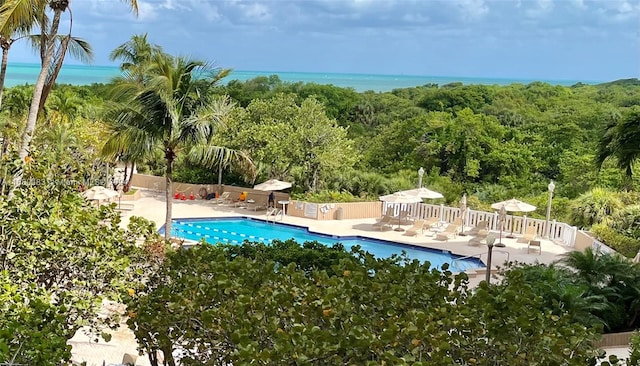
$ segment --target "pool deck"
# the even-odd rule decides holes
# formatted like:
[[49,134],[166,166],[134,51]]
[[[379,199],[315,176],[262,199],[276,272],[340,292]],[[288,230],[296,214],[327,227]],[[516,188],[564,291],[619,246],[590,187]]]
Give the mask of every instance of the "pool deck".
[[[311,231],[326,234],[344,236],[361,236],[448,251],[461,256],[478,256],[486,263],[487,253],[487,245],[475,246],[468,245],[469,236],[459,236],[446,242],[438,241],[427,235],[407,236],[400,232],[389,229],[382,231],[372,226],[376,219],[340,220],[323,221],[285,216],[281,221],[279,216],[277,222],[307,227]],[[122,362],[124,353],[136,354],[136,342],[131,331],[124,325],[114,333],[114,338],[108,343],[102,342],[95,343],[80,332],[69,342],[73,347],[73,361],[79,362],[86,361],[87,365],[118,364]],[[573,249],[542,239],[541,253],[527,253],[527,244],[517,243],[517,239],[505,239],[503,234],[504,248],[494,248],[493,254],[492,267],[500,266],[507,260],[528,263],[551,263]],[[188,201],[174,200],[173,209],[173,218],[240,217],[249,217],[266,220],[266,211],[254,211],[250,209],[237,208],[232,205],[217,205],[210,201],[200,200]],[[165,204],[164,195],[156,194],[150,191],[143,191],[142,197],[135,201],[131,210],[123,212],[122,226],[127,225],[131,216],[142,216],[156,223],[158,229],[164,224],[165,212]],[[470,278],[470,286],[475,286],[485,278],[485,269],[476,272],[468,271]],[[150,365],[146,355],[137,357],[136,365]],[[410,226],[401,226],[406,229]]]
[[[276,222],[280,222],[309,228],[310,231],[324,234],[344,236],[361,236],[447,251],[460,256],[479,256],[486,264],[487,254],[487,245],[473,246],[468,245],[469,236],[457,236],[447,241],[439,241],[434,239],[431,232],[426,232],[414,237],[404,235],[404,231],[400,232],[393,230],[399,226],[395,223],[392,230],[388,228],[382,231],[372,226],[377,220],[373,219],[333,220],[318,220],[286,216],[278,216]],[[560,245],[547,240],[541,240],[541,253],[532,251],[528,254],[528,247],[526,243],[518,243],[516,239],[508,239],[504,237],[509,233],[504,231],[501,242],[505,244],[504,248],[494,247],[492,263],[492,267],[499,266],[508,260],[529,263],[551,263],[557,260],[564,254],[574,249]],[[216,205],[212,201],[200,200],[189,201],[173,200],[173,218],[240,217],[248,217],[267,220],[266,211],[256,211],[228,205]],[[156,223],[157,228],[161,227],[165,220],[165,201],[163,196],[159,195],[155,196],[149,192],[143,192],[142,197],[135,202],[135,207],[123,215],[123,225],[127,224],[130,216],[142,216]],[[402,225],[403,230],[411,225]]]

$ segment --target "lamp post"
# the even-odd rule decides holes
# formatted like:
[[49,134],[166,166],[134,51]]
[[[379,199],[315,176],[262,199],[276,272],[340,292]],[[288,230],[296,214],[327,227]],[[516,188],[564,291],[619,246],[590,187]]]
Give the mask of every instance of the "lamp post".
[[486,280],[487,284],[490,284],[491,267],[492,257],[492,252],[494,245],[495,239],[496,239],[494,235],[490,234],[485,239],[488,248],[488,252],[486,273]]
[[419,180],[418,184],[418,188],[422,188],[422,181],[425,171],[421,166],[419,170],[418,169]]
[[548,189],[549,193],[547,209],[546,214],[545,228],[546,238],[549,239],[550,237],[550,229],[549,225],[550,221],[551,209],[552,203],[553,193],[555,189],[555,185],[553,181],[549,181],[551,182],[548,185]]

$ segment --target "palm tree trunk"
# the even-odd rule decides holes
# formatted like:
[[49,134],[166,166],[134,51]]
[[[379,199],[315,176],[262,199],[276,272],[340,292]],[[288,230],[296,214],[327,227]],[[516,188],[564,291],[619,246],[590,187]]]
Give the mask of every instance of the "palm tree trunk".
[[222,176],[223,168],[222,159],[219,164],[218,179],[218,192],[220,195],[221,191],[222,181]]
[[[35,85],[26,125],[22,138],[22,143],[19,152],[20,161],[24,163],[29,153],[30,144],[34,134],[39,111],[39,107],[42,94],[53,56],[56,36],[61,16],[62,10],[55,10],[50,33],[43,41],[47,43],[45,56],[43,60],[41,70]],[[13,196],[13,191],[21,185],[22,179],[22,171],[20,170],[14,175],[12,192],[10,198]]]
[[0,110],[1,108],[3,95],[4,85],[6,77],[6,70],[7,66],[9,49],[11,45],[11,41],[3,37],[0,37],[0,47],[2,47],[2,59],[0,67]]
[[51,91],[62,67],[71,36],[70,34],[62,40],[56,59],[55,57],[55,65],[53,71],[48,76],[44,85],[42,94],[40,100],[39,109],[41,112]]
[[166,179],[166,207],[165,230],[165,240],[170,240],[171,236],[172,207],[172,171],[174,159],[173,152],[168,150],[166,153],[166,171],[165,175]]

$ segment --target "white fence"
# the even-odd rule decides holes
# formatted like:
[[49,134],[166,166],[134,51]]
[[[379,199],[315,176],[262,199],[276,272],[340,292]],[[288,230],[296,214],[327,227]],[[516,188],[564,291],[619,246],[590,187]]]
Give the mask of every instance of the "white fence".
[[[507,215],[507,218],[503,227],[503,233],[523,234],[528,226],[532,226],[536,228],[537,235],[543,238],[548,238],[557,243],[570,247],[574,247],[577,230],[577,227],[562,223],[555,220],[549,221],[548,229],[545,226],[546,220],[530,218],[526,216]],[[385,203],[383,206],[383,213],[390,209],[394,210],[394,214],[397,215],[402,211],[409,211],[412,217],[418,219],[425,219],[433,217],[437,217],[442,221],[451,223],[461,215],[460,208],[441,205],[435,205],[422,203],[408,204],[403,204]],[[488,221],[490,230],[496,231],[500,229],[498,223],[498,212],[486,212],[467,209],[465,217],[463,219],[464,225],[468,227],[473,227],[479,222],[484,220]]]

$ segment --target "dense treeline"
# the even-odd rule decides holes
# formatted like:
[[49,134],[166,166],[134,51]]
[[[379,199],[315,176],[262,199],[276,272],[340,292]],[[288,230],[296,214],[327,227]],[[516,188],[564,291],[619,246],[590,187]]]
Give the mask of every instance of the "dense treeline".
[[[385,92],[356,92],[352,89],[305,83],[284,83],[276,75],[241,82],[236,80],[207,89],[216,96],[228,96],[231,103],[223,122],[211,137],[209,143],[243,152],[253,160],[255,170],[250,174],[240,165],[229,162],[217,164],[214,158],[206,164],[183,155],[177,156],[173,172],[175,180],[202,183],[218,182],[250,186],[256,181],[274,177],[296,182],[293,193],[311,201],[374,199],[379,195],[416,186],[418,167],[426,168],[424,185],[444,193],[446,203],[455,204],[465,192],[473,209],[487,209],[490,203],[514,197],[536,205],[538,209],[532,216],[544,217],[549,180],[556,181],[552,217],[585,228],[595,227],[596,234],[611,245],[624,248],[623,253],[633,255],[639,249],[637,219],[629,219],[629,215],[639,211],[633,207],[624,212],[628,224],[599,226],[603,221],[615,220],[618,209],[636,203],[638,182],[633,177],[633,157],[619,156],[624,146],[615,151],[614,131],[624,135],[636,125],[640,88],[633,79],[599,85],[554,86],[540,82],[499,86],[450,84],[441,86],[428,85]],[[104,97],[112,95],[113,85],[70,86],[63,85],[56,88],[46,106],[44,128],[36,134],[36,147],[61,150],[53,153],[62,158],[69,149],[78,149],[78,145],[95,152],[101,149],[99,141],[106,137],[104,107],[113,104]],[[27,111],[31,92],[29,85],[10,88],[5,94],[3,113],[3,156],[18,137],[20,122]],[[139,171],[164,175],[165,165],[162,150],[154,150],[135,160]],[[602,147],[609,135],[608,151]]]

